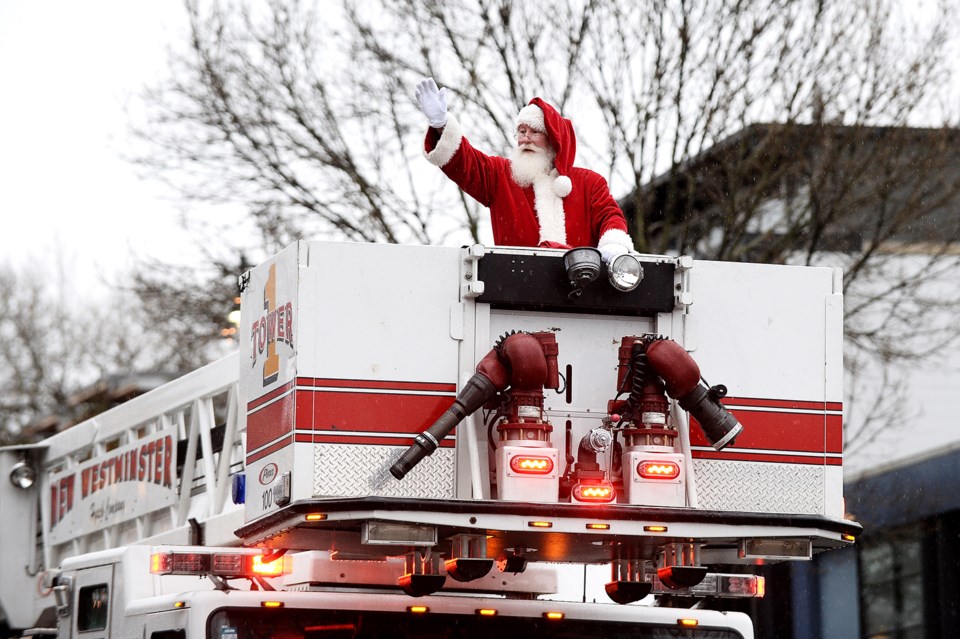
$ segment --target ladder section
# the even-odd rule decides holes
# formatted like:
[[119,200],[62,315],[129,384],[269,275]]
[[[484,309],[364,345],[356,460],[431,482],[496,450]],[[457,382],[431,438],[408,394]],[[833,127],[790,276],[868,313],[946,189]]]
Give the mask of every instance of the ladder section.
[[40,493],[44,566],[58,566],[64,557],[126,545],[179,532],[185,542],[199,542],[199,523],[239,508],[228,499],[232,475],[242,471],[244,426],[238,388],[238,355],[233,354],[60,433],[46,441]]

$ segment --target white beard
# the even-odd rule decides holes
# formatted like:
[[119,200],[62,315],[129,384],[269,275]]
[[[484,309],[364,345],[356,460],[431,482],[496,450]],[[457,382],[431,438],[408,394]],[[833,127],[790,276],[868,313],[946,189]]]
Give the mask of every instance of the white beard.
[[546,149],[530,144],[524,144],[515,148],[511,156],[511,172],[513,180],[521,187],[530,187],[537,177],[548,175],[553,169],[553,162],[556,154],[551,150]]

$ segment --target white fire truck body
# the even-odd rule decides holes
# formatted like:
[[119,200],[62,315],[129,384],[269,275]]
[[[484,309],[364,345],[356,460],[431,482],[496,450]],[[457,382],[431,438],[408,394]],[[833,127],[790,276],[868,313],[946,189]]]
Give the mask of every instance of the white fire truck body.
[[[484,638],[503,631],[511,634],[547,632],[553,636],[602,637],[618,636],[645,637],[662,636],[663,629],[678,629],[680,620],[700,636],[727,639],[752,636],[751,621],[743,614],[550,600],[530,597],[556,591],[556,573],[550,568],[532,567],[529,574],[492,576],[459,592],[412,598],[396,590],[387,590],[377,586],[390,583],[403,571],[403,562],[334,561],[324,553],[306,552],[287,560],[300,568],[281,578],[267,579],[277,590],[250,589],[250,582],[232,581],[235,590],[217,589],[208,579],[195,576],[150,574],[151,555],[171,549],[178,551],[210,551],[206,548],[132,546],[90,554],[65,561],[62,574],[72,576],[70,609],[61,610],[70,623],[61,628],[61,637],[120,636],[172,637],[207,637],[248,639],[284,636],[357,636],[427,637],[453,636]],[[126,599],[108,597],[110,591],[121,593]]]
[[[641,255],[642,278],[634,290],[619,291],[602,277],[586,286],[576,273],[583,266],[559,250],[472,247],[458,248],[299,242],[243,276],[240,352],[33,446],[10,447],[0,453],[0,473],[12,476],[35,468],[38,481],[0,488],[4,533],[0,562],[24,567],[0,584],[0,604],[8,626],[67,637],[105,639],[112,633],[158,638],[256,639],[273,603],[303,622],[298,636],[401,623],[431,636],[437,622],[411,621],[411,606],[422,606],[458,628],[485,610],[497,610],[493,632],[534,632],[549,611],[563,613],[572,635],[582,630],[572,621],[604,619],[638,629],[696,624],[703,636],[751,636],[748,621],[734,613],[562,602],[556,599],[597,600],[605,595],[547,588],[530,583],[546,561],[609,566],[606,594],[617,603],[712,596],[757,596],[763,580],[722,571],[726,565],[797,559],[852,543],[860,528],[842,518],[842,301],[838,273],[830,269],[707,262]],[[230,549],[284,562],[287,575],[215,574],[211,553]],[[316,610],[341,611],[329,617],[309,617]],[[217,617],[222,607],[244,622]]]

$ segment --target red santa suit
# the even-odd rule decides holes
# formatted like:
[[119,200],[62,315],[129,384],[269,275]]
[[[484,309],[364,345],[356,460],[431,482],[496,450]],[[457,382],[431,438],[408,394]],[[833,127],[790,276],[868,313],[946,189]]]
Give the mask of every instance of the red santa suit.
[[[633,250],[624,215],[610,193],[606,180],[593,171],[573,166],[576,144],[572,123],[540,98],[534,98],[518,117],[518,124],[526,124],[546,133],[556,151],[553,172],[535,178],[531,186],[521,187],[512,177],[510,159],[485,154],[473,147],[463,135],[455,117],[449,115],[442,131],[428,128],[425,143],[426,158],[438,167],[464,191],[490,210],[494,242],[499,245],[524,246],[543,246],[557,248],[618,244],[629,250]],[[526,116],[535,113],[533,122]]]

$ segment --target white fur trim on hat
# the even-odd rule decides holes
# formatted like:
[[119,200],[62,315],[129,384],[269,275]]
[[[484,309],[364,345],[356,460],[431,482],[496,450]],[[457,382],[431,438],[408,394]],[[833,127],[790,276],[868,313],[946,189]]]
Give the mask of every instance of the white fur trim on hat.
[[453,115],[448,115],[447,122],[435,147],[432,151],[426,153],[427,160],[436,166],[442,167],[449,163],[459,149],[463,136],[457,120]]
[[540,242],[555,242],[561,244],[566,244],[565,214],[561,197],[554,190],[554,177],[546,175],[535,178],[533,185],[535,209],[540,227]]
[[516,120],[516,128],[525,125],[533,129],[542,133],[546,133],[546,128],[542,109],[538,106],[532,104],[528,104],[519,111]]
[[572,191],[572,180],[567,176],[557,176],[553,183],[553,190],[559,197],[563,198],[569,195]]

